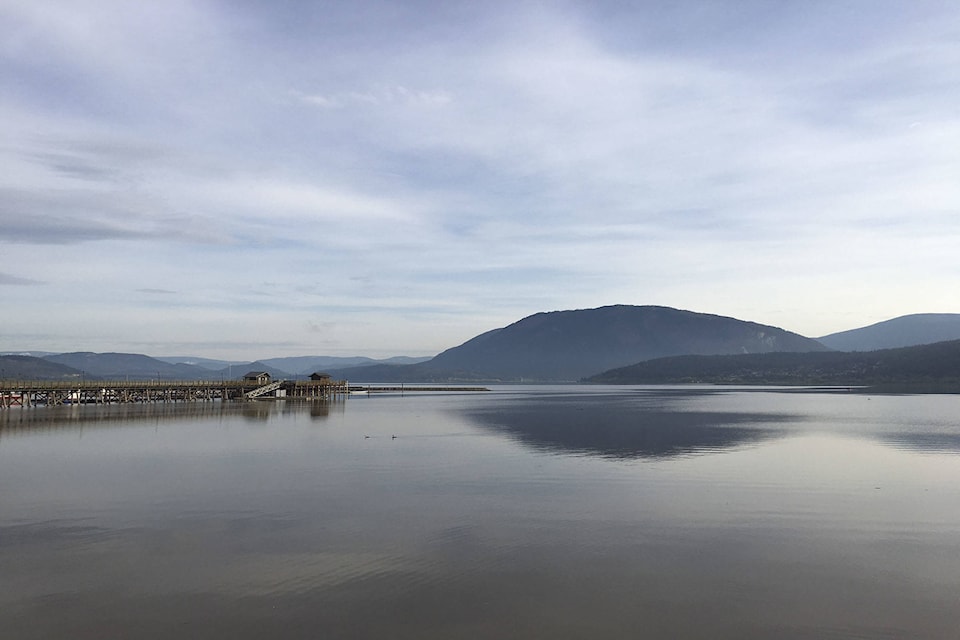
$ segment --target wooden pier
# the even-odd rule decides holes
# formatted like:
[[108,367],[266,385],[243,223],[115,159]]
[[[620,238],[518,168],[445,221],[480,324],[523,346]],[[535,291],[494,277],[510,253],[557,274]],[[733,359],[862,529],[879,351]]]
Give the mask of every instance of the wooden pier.
[[94,381],[26,381],[0,380],[0,409],[16,407],[55,406],[77,404],[194,402],[290,398],[295,399],[330,400],[345,397],[350,390],[347,381],[325,380],[281,380],[263,384],[246,380],[214,381]]

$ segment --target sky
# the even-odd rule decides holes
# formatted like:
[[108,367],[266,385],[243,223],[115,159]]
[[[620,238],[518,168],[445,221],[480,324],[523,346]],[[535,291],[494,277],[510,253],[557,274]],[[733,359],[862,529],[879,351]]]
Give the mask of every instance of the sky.
[[247,359],[302,355],[431,355],[536,312],[620,304],[661,305],[755,321],[815,337],[913,313],[960,313],[960,5],[953,0],[565,2],[218,0],[0,0],[0,351],[109,351]]

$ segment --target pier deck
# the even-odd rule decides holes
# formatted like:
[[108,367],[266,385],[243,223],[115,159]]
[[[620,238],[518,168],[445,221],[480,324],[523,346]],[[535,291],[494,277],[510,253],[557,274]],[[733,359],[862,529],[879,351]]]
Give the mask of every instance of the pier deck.
[[[323,380],[277,380],[268,385],[260,385],[255,382],[234,380],[226,381],[28,381],[0,380],[0,408],[46,406],[73,404],[94,404],[219,401],[265,398],[333,399],[347,395],[349,387],[347,381]],[[264,392],[266,386],[272,387]]]

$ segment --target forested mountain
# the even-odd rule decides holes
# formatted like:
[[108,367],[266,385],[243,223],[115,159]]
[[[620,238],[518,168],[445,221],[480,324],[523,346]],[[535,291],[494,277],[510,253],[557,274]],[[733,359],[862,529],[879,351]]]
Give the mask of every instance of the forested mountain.
[[522,319],[508,326],[483,333],[459,346],[446,350],[428,362],[407,367],[376,367],[342,370],[336,372],[353,380],[402,381],[454,381],[491,380],[514,381],[574,381],[610,368],[653,358],[682,354],[760,353],[774,351],[827,351],[826,347],[813,340],[778,328],[726,317],[656,306],[634,306],[619,305],[590,309],[539,313]]
[[0,360],[0,380],[47,380],[78,379],[82,377],[82,372],[69,366],[57,363],[38,357],[22,355],[1,355]]
[[588,378],[588,382],[616,384],[659,384],[682,383],[856,385],[899,384],[921,384],[954,385],[960,390],[960,340],[917,346],[866,352],[776,353],[717,356],[678,356],[651,360],[616,369]]
[[902,316],[861,328],[835,333],[817,339],[832,349],[843,351],[868,351],[917,345],[960,339],[960,314],[939,314],[930,313]]

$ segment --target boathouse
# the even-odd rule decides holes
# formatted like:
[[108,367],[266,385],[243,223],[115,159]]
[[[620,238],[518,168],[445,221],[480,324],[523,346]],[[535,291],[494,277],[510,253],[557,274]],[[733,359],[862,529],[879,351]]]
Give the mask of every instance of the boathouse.
[[268,372],[262,371],[252,371],[245,374],[243,378],[244,382],[252,382],[261,385],[265,385],[271,383],[271,376]]
[[310,375],[310,379],[314,381],[327,382],[331,381],[332,377],[330,374],[321,372],[315,372]]

